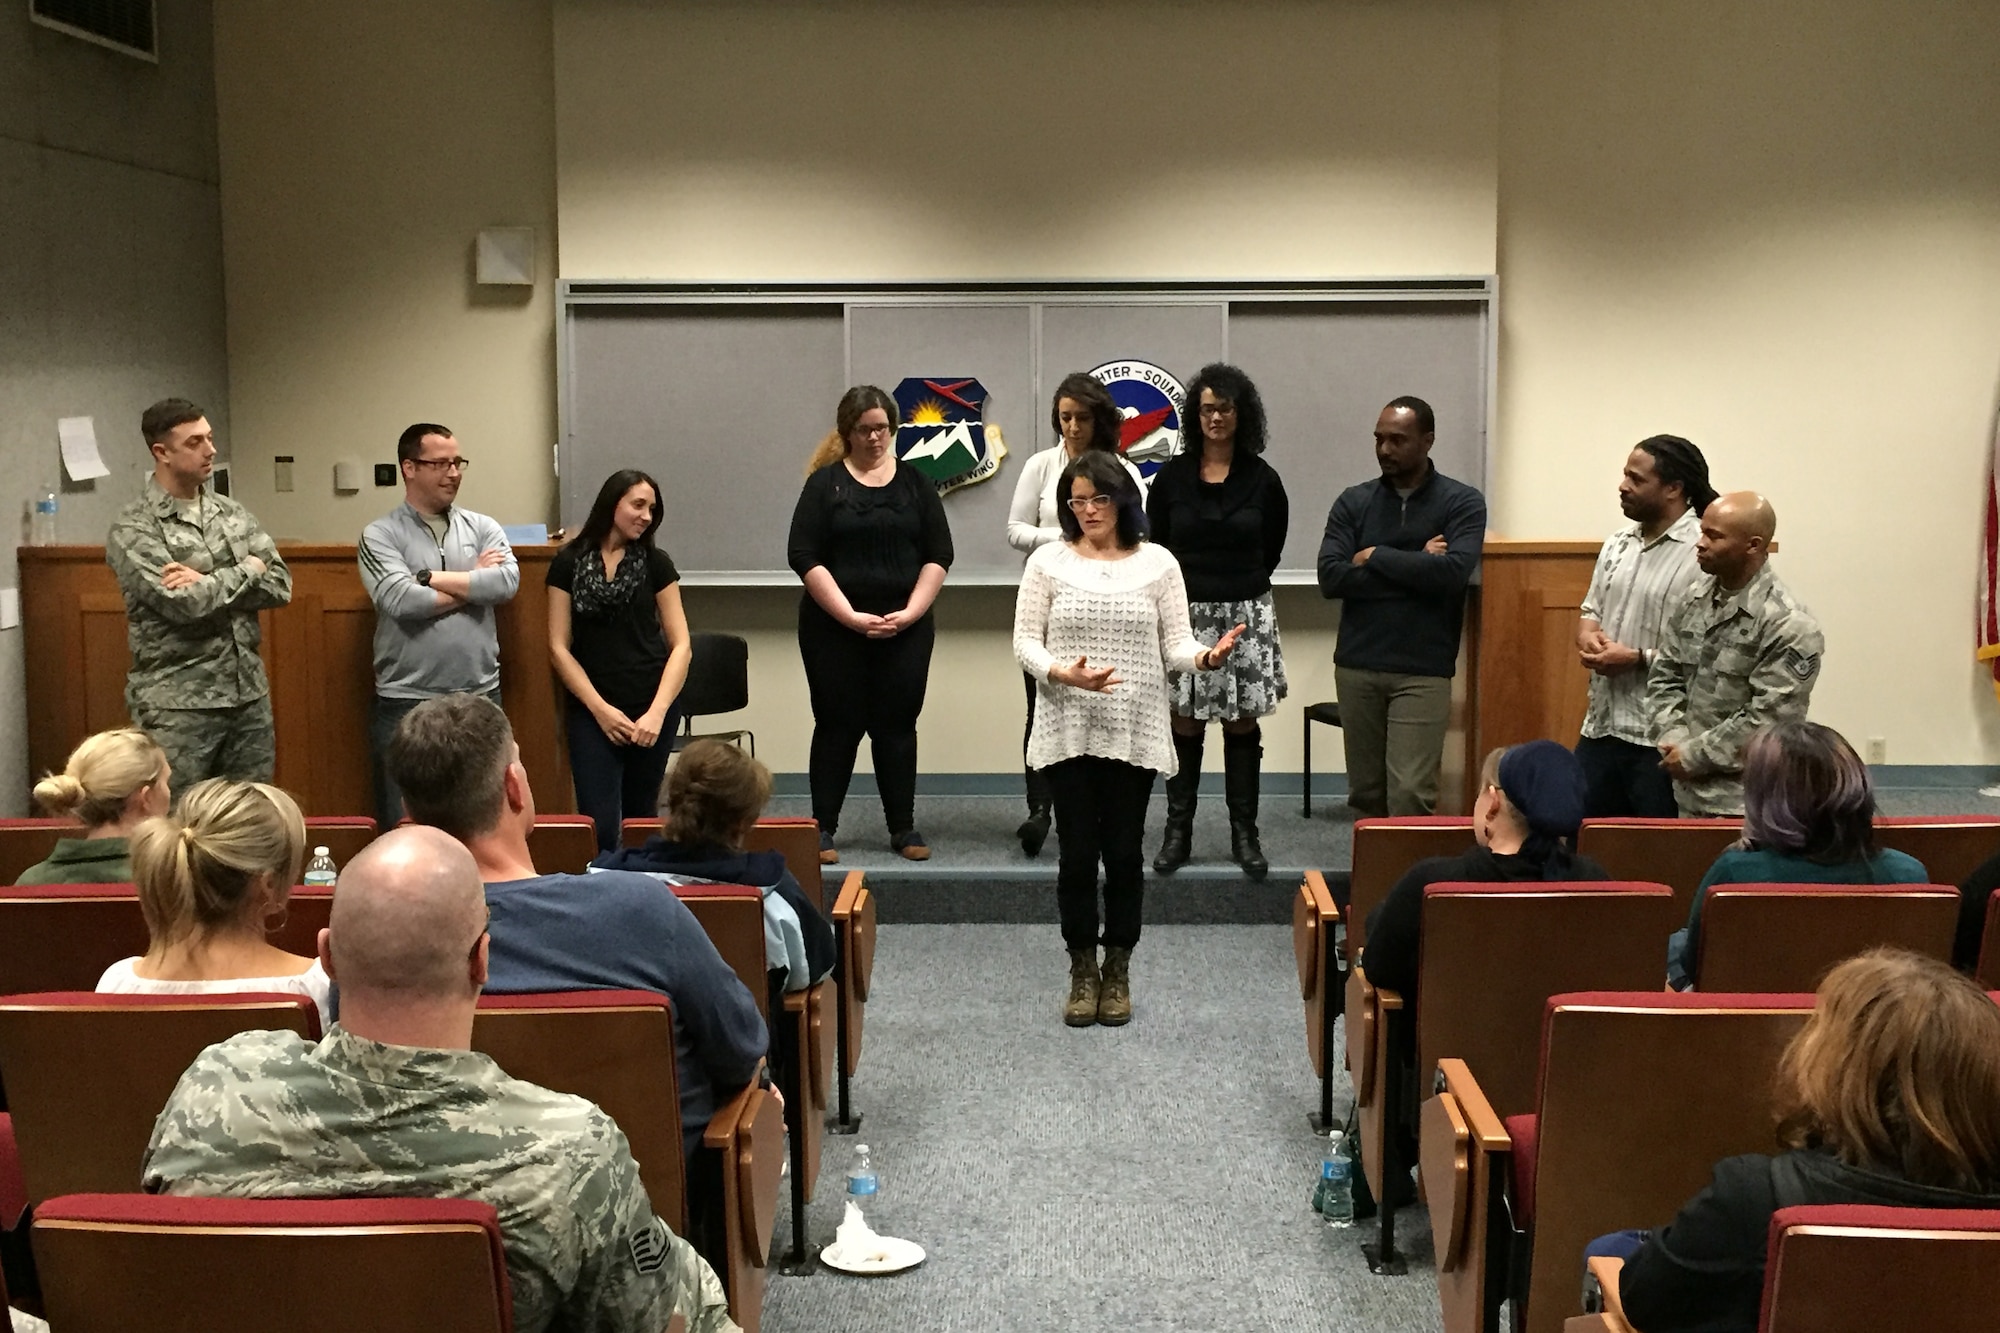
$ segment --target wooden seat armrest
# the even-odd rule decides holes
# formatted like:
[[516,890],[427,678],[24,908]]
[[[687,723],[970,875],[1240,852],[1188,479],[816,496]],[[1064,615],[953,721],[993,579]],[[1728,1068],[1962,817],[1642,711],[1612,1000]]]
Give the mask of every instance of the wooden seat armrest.
[[1325,920],[1338,920],[1339,914],[1337,905],[1326,883],[1323,873],[1317,870],[1306,870],[1304,874],[1303,885],[1315,908]]
[[1603,1294],[1603,1309],[1601,1313],[1607,1333],[1637,1333],[1625,1316],[1620,1295],[1620,1277],[1625,1260],[1614,1257],[1593,1257],[1587,1261],[1587,1271],[1597,1282]]
[[832,910],[832,917],[837,920],[851,916],[854,911],[865,884],[865,873],[857,869],[846,873]]
[[1399,991],[1377,987],[1373,988],[1377,1006],[1384,1012],[1399,1011],[1405,1009],[1405,1002]]
[[782,1011],[788,1014],[803,1015],[807,1012],[810,990],[804,991],[787,991],[782,996],[781,1003]]
[[1438,1061],[1438,1075],[1443,1084],[1443,1089],[1454,1097],[1472,1140],[1488,1153],[1505,1153],[1511,1151],[1511,1139],[1498,1115],[1464,1060],[1447,1058]]
[[703,1142],[705,1147],[725,1152],[734,1144],[740,1132],[745,1132],[757,1109],[764,1090],[754,1081],[741,1088],[718,1107],[705,1128]]

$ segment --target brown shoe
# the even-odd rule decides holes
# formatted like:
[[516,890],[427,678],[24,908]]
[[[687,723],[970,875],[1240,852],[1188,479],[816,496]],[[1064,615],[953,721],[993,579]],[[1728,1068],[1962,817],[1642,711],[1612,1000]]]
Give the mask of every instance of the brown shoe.
[[1088,950],[1070,950],[1070,990],[1064,1013],[1064,1024],[1073,1027],[1093,1026],[1098,1020],[1099,992],[1100,981],[1095,948]]
[[1105,948],[1096,1015],[1096,1020],[1100,1025],[1119,1026],[1128,1023],[1132,1015],[1129,976],[1130,948]]
[[823,830],[819,836],[819,863],[823,865],[838,864],[840,857],[834,845],[832,834]]
[[913,861],[926,861],[931,857],[931,850],[921,834],[912,828],[892,839],[892,848],[904,858]]

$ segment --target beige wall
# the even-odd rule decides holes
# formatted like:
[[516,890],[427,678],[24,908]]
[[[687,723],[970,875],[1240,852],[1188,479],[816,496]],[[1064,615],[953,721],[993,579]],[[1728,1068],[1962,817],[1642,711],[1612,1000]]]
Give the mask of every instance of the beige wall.
[[1721,487],[1766,489],[1780,511],[1780,572],[1822,620],[1829,647],[1813,713],[1857,741],[1884,736],[1891,763],[1967,764],[2000,760],[1992,682],[1970,659],[1983,488],[2000,359],[2000,8],[1975,0],[1947,3],[1673,0],[1641,6],[1574,0],[1508,0],[1501,116],[1499,247],[1503,320],[1494,523],[1513,536],[1597,537],[1616,525],[1615,476],[1628,443],[1660,430],[1685,434],[1704,446]]
[[[306,0],[284,7],[223,5],[216,37],[234,433],[245,493],[280,533],[348,539],[392,494],[329,495],[334,457],[383,458],[398,427],[423,414],[455,424],[478,459],[467,502],[510,519],[546,514],[553,421],[552,291],[546,280],[526,304],[481,304],[466,277],[471,236],[481,224],[560,225],[564,276],[681,279],[1165,278],[1500,273],[1503,323],[1493,519],[1511,537],[1599,537],[1616,523],[1614,471],[1630,441],[1665,428],[1701,441],[1725,484],[1766,486],[1783,515],[1781,568],[1825,622],[1831,647],[1817,712],[1856,737],[1887,736],[1891,762],[1974,763],[2000,760],[2000,714],[1969,658],[1982,465],[2000,374],[2000,12],[1982,1],[1607,5],[1591,0],[1365,0],[1211,5],[1027,1],[972,4],[452,0],[422,5]],[[1006,597],[950,588],[923,736],[929,771],[1011,770],[1019,683],[1005,653]],[[790,628],[795,592],[690,590],[695,624],[750,633],[759,750],[785,771],[803,768],[807,711]],[[1272,767],[1297,765],[1297,704],[1330,695],[1331,610],[1305,589],[1281,596],[1294,702],[1269,727]],[[269,494],[269,456],[299,456],[299,492]]]
[[[233,427],[240,475],[237,493],[278,536],[352,542],[366,523],[401,500],[401,487],[334,493],[334,461],[393,462],[397,435],[414,420],[438,420],[454,429],[475,465],[464,486],[466,504],[506,522],[544,522],[554,507],[554,128],[548,0],[302,0],[285,4],[223,3],[215,27]],[[539,281],[533,289],[480,288],[471,280],[473,244],[481,226],[537,227]],[[295,491],[275,493],[272,457],[297,458]]]
[[[1406,0],[1397,4],[1271,0],[1216,6],[1136,0],[1011,0],[939,5],[890,0],[751,0],[731,4],[556,0],[555,24],[562,275],[572,278],[871,280],[1233,277],[1482,274],[1492,271],[1497,0]],[[1404,66],[1421,51],[1421,78]]]

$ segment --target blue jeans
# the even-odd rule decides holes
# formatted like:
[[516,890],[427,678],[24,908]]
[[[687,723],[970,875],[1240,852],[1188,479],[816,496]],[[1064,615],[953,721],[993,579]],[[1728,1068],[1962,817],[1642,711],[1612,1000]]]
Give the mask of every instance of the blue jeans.
[[565,722],[577,811],[594,819],[599,853],[615,850],[620,845],[622,819],[654,817],[658,812],[661,787],[679,720],[678,710],[669,711],[658,740],[650,747],[613,744],[584,706],[571,699],[566,701]]

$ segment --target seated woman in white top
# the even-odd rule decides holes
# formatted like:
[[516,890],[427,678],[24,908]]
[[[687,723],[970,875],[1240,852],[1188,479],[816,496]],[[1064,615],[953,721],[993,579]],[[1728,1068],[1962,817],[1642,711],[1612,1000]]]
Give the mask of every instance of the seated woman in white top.
[[[1145,540],[1146,522],[1137,487],[1115,455],[1087,450],[1060,473],[1064,542],[1040,547],[1028,559],[1017,598],[1013,645],[1021,667],[1038,682],[1028,764],[1045,770],[1053,791],[1059,854],[1057,893],[1062,932],[1071,960],[1071,986],[1064,1019],[1070,1026],[1119,1025],[1130,1021],[1129,957],[1140,935],[1143,876],[1141,833],[1155,775],[1174,773],[1176,760],[1170,729],[1167,671],[1212,670],[1227,660],[1244,628],[1238,624],[1206,648],[1191,634],[1187,595],[1178,562],[1170,552]],[[1097,865],[1104,863],[1102,936],[1099,932]],[[1096,949],[1105,947],[1101,974]]]
[[303,866],[306,836],[301,811],[288,793],[266,784],[212,778],[189,789],[174,814],[146,820],[131,835],[132,870],[151,939],[146,955],[114,963],[98,981],[98,992],[181,994],[240,992],[291,992],[310,996],[318,1007],[323,1028],[331,1024],[330,980],[318,960],[279,950],[266,939],[267,921],[283,911]]

